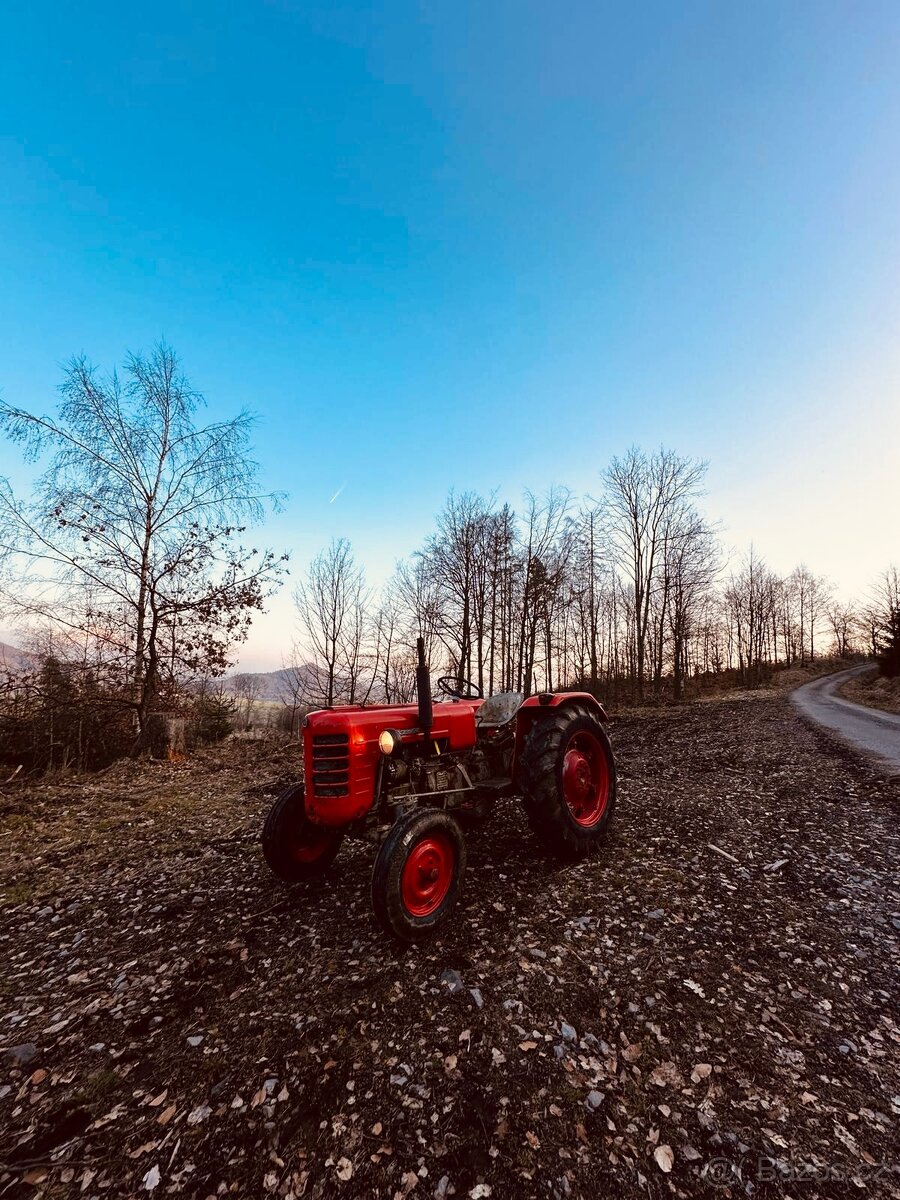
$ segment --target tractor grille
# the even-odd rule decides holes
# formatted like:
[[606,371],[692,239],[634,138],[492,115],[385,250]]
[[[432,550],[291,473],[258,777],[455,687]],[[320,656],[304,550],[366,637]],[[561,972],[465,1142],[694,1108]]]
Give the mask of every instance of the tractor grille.
[[344,733],[312,735],[312,743],[311,782],[314,793],[320,797],[338,797],[348,795],[350,775],[349,748],[349,735]]

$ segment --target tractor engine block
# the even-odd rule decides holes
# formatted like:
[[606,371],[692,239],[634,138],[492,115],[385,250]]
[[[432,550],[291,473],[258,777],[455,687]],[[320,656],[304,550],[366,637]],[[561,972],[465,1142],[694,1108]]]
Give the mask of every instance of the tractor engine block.
[[438,761],[427,761],[423,764],[425,780],[424,790],[432,792],[444,792],[459,788],[465,788],[467,784],[456,762],[443,763]]

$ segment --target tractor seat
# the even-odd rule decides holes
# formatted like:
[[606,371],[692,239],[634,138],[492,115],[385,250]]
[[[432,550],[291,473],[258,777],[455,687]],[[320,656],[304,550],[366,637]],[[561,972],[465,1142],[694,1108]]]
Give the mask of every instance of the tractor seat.
[[479,728],[492,727],[498,727],[505,724],[512,719],[524,700],[524,694],[517,692],[507,692],[494,694],[479,707],[476,720]]

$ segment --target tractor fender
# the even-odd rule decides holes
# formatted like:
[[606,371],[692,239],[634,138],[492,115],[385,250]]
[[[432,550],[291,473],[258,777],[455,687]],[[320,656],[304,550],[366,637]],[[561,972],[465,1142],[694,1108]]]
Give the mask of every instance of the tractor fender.
[[524,742],[534,723],[558,712],[560,708],[576,705],[593,713],[602,724],[606,725],[610,719],[602,706],[591,693],[579,692],[563,692],[549,693],[545,692],[528,697],[521,705],[516,715],[515,743],[511,777],[516,780],[518,762]]

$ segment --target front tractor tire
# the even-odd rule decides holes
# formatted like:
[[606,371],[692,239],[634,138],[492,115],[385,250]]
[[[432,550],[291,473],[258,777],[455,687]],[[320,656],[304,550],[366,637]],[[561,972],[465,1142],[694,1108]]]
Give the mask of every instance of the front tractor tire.
[[331,864],[339,851],[343,836],[341,831],[324,828],[314,824],[306,814],[304,785],[298,783],[287,788],[274,803],[265,822],[261,839],[264,859],[273,873],[286,882],[295,883],[312,879],[322,874]]
[[518,775],[529,823],[541,842],[562,859],[577,860],[591,853],[603,840],[613,816],[616,798],[616,769],[609,739],[601,723],[584,708],[564,706],[550,715],[536,719],[527,735],[521,754]]
[[404,942],[413,942],[426,937],[449,916],[459,897],[466,858],[464,839],[457,821],[445,811],[431,808],[417,808],[403,815],[395,822],[381,846],[374,865],[372,880],[372,900],[376,917],[387,932]]

